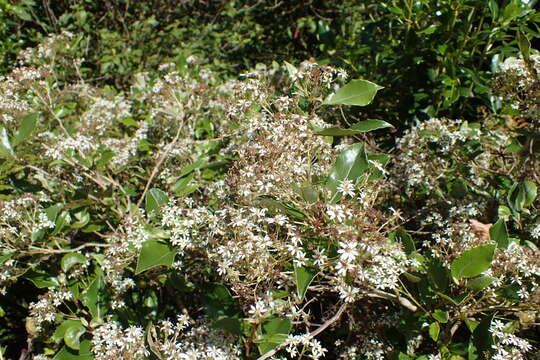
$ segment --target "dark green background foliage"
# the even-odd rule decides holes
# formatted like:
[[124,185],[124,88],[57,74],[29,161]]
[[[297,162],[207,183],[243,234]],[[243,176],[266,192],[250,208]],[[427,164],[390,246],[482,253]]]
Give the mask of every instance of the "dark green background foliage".
[[34,45],[47,33],[69,30],[77,34],[74,52],[85,59],[84,65],[88,77],[96,82],[124,87],[131,83],[131,74],[156,66],[162,62],[181,59],[183,55],[198,55],[225,76],[234,76],[261,63],[270,64],[273,60],[297,62],[310,58],[344,67],[354,76],[369,79],[386,87],[371,106],[364,110],[368,117],[384,117],[395,125],[417,117],[421,119],[427,116],[476,117],[479,106],[492,107],[487,87],[492,68],[505,57],[517,54],[516,32],[521,31],[531,39],[538,36],[538,16],[535,0],[526,5],[516,0],[396,0],[376,2],[370,1],[217,1],[108,1],[2,0],[0,4],[0,39],[1,55],[0,72],[6,72],[13,66],[15,57],[22,48]]

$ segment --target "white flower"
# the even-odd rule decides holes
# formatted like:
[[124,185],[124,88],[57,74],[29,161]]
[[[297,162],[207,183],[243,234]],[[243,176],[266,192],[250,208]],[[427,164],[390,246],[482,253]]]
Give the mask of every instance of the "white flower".
[[350,180],[347,179],[340,181],[340,184],[337,189],[342,195],[354,197],[355,196],[354,185],[352,181]]

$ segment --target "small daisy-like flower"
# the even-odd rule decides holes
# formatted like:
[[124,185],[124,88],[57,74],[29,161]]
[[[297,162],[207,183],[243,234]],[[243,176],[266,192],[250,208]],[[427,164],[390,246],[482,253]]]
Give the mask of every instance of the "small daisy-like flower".
[[354,197],[355,196],[354,185],[352,181],[347,179],[340,181],[340,184],[337,189],[342,195]]

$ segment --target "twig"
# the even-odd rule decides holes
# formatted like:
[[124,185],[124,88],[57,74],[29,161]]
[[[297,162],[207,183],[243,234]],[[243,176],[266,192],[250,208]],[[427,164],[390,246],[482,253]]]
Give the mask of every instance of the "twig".
[[[326,321],[320,326],[315,330],[309,333],[308,336],[311,338],[315,337],[331,325],[337,321],[338,321],[341,316],[346,309],[348,303],[343,303],[335,315]],[[272,350],[260,356],[257,360],[264,360],[269,358],[276,354],[276,352],[280,350],[285,344],[285,342],[283,342],[277,346]]]
[[86,243],[72,249],[48,249],[36,247],[35,246],[31,246],[28,248],[34,250],[37,252],[41,253],[54,254],[58,254],[71,253],[76,252],[86,247],[108,247],[112,246],[110,244],[90,243]]
[[158,172],[162,164],[166,159],[171,151],[178,141],[181,131],[182,127],[180,124],[173,140],[162,154],[153,169],[150,177],[147,182],[144,190],[141,196],[136,205],[138,209],[144,199],[146,194],[149,189],[151,184]]
[[418,309],[418,307],[405,298],[394,294],[387,293],[383,291],[379,290],[372,290],[372,291],[365,294],[369,297],[372,297],[381,298],[393,301],[396,301],[403,306],[415,313]]

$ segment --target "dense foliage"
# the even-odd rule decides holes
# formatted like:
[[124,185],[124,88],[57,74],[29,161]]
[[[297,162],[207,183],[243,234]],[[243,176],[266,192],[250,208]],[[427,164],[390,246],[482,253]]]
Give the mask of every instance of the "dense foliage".
[[410,0],[325,2],[223,1],[0,1],[0,25],[2,56],[0,90],[0,359],[108,360],[113,359],[449,359],[540,359],[540,201],[537,196],[540,179],[540,56],[534,48],[538,33],[536,1]]

